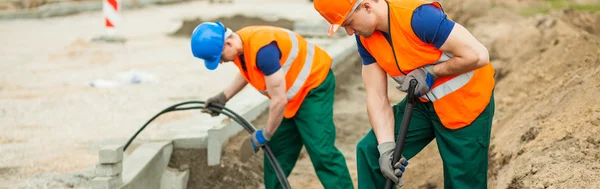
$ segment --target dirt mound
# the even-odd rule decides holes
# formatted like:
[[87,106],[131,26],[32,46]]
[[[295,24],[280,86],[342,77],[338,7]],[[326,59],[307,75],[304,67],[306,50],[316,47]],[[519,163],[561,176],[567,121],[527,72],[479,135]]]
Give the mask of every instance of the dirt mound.
[[[492,2],[503,6],[493,6],[489,9],[483,8],[485,14],[474,13],[481,17],[458,16],[470,30],[489,50],[493,64],[496,70],[496,112],[492,135],[492,145],[490,151],[489,188],[592,188],[600,186],[600,131],[600,100],[595,96],[600,89],[600,41],[598,37],[598,13],[569,10],[559,10],[533,17],[523,17],[511,9],[519,5],[540,3],[535,1],[529,1],[522,4],[507,1],[502,3]],[[463,9],[470,9],[467,3],[460,6],[446,6],[449,14],[466,12]],[[431,144],[411,162],[423,157],[439,156],[437,151],[430,150]],[[425,181],[420,179],[418,186],[425,187],[443,187],[443,182],[439,180],[424,185]],[[413,163],[411,170],[432,167],[439,169],[441,162],[433,161],[416,169]],[[439,172],[422,174],[421,178],[434,179],[442,179]]]
[[515,49],[507,52],[497,51],[504,59],[502,68],[511,74],[497,83],[497,101],[498,107],[492,142],[494,146],[491,157],[496,180],[495,187],[500,188],[545,188],[551,186],[561,188],[583,188],[600,185],[600,147],[596,139],[600,134],[600,104],[596,94],[600,89],[600,39],[551,16],[545,16],[537,19],[536,27],[515,28],[501,40],[496,41],[494,48]]
[[203,20],[199,18],[194,19],[190,19],[184,20],[180,28],[170,35],[174,36],[189,37],[192,33],[196,26],[203,22],[208,21],[213,22],[218,21],[222,23],[227,27],[234,31],[236,31],[244,27],[254,25],[268,25],[280,27],[285,28],[292,30],[294,29],[294,21],[280,18],[274,21],[266,20],[262,18],[256,17],[251,17],[237,14],[232,16],[226,17],[221,17],[211,20]]
[[571,9],[561,11],[557,11],[552,14],[553,16],[558,18],[570,25],[575,27],[580,28],[595,36],[600,37],[600,12],[579,11],[575,11]]
[[470,20],[470,29],[488,48],[497,73],[496,100],[497,107],[492,134],[492,144],[490,154],[490,188],[592,188],[600,186],[600,146],[597,139],[600,134],[600,101],[595,97],[600,88],[600,40],[597,34],[598,13],[569,10],[554,11],[549,14],[532,17],[522,17],[506,9],[493,9],[487,11],[487,16]]

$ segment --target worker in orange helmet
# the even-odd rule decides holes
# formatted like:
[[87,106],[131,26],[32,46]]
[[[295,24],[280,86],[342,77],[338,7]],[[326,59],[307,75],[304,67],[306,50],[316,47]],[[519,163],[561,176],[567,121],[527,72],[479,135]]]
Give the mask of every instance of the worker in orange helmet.
[[[349,35],[356,35],[358,51],[362,59],[362,75],[367,95],[367,109],[372,128],[357,145],[358,187],[366,189],[383,188],[387,178],[399,185],[404,183],[401,177],[407,167],[408,161],[435,138],[443,161],[444,181],[444,188],[487,188],[488,151],[494,108],[493,90],[495,85],[493,68],[490,63],[487,49],[471,35],[469,31],[448,17],[439,3],[420,0],[314,0],[314,8],[331,24],[329,31],[330,36],[342,26]],[[388,99],[386,74],[397,82],[399,90],[407,92],[410,80],[415,79],[419,82],[414,93],[421,103],[417,103],[408,130],[401,161],[393,165],[391,161],[395,145],[395,141],[404,112],[405,100],[391,107]]]
[[[248,84],[270,99],[269,114],[265,127],[254,132],[242,147],[241,154],[245,159],[256,152],[261,147],[268,143],[286,176],[290,174],[295,165],[303,146],[306,147],[316,173],[324,188],[354,188],[344,156],[335,145],[336,130],[333,118],[333,110],[335,87],[335,77],[331,69],[332,59],[327,52],[315,44],[308,41],[298,34],[284,28],[269,26],[248,26],[234,32],[219,22],[203,22],[196,27],[191,36],[190,45],[192,53],[196,58],[201,59],[208,70],[215,70],[221,63],[232,62],[240,71],[233,80],[223,91],[207,100],[207,106],[214,104],[223,106],[233,97]],[[264,184],[266,189],[282,188],[272,167],[264,165]],[[220,114],[204,108],[203,112],[216,116]],[[266,155],[264,162],[268,161]]]

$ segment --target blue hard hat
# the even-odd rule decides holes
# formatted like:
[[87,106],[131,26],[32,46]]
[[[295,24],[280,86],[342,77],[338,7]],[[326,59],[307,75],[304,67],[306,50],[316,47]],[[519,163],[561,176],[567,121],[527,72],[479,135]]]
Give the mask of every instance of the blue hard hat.
[[194,30],[191,35],[191,49],[194,57],[199,58],[204,60],[205,65],[207,69],[212,70],[216,69],[220,62],[225,40],[225,34],[227,30],[222,23],[218,22],[205,22],[198,25]]

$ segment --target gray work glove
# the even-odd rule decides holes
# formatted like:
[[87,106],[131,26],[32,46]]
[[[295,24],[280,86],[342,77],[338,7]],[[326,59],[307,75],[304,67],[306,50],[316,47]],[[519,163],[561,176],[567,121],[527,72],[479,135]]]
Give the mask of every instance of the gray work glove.
[[378,150],[380,154],[379,163],[381,172],[385,178],[389,179],[394,182],[397,186],[401,187],[404,185],[404,181],[401,178],[406,166],[408,165],[408,161],[402,156],[400,160],[392,167],[393,156],[394,150],[396,145],[395,142],[385,142],[377,146]]
[[427,65],[416,69],[412,71],[400,80],[401,81],[398,82],[402,84],[397,87],[400,91],[407,92],[410,85],[411,84],[409,84],[412,79],[416,79],[418,83],[415,89],[414,94],[414,95],[419,96],[425,95],[425,94],[429,92],[434,82],[434,80],[438,78],[436,74],[434,73],[433,69],[433,65]]
[[[221,113],[213,111],[207,108],[209,107],[213,104],[218,104],[224,107],[228,100],[224,94],[224,92],[222,92],[217,95],[212,97],[207,100],[206,101],[205,106],[206,108],[201,110],[202,113],[207,113],[211,115],[213,117],[217,116]],[[215,108],[220,109],[220,108],[215,107]]]

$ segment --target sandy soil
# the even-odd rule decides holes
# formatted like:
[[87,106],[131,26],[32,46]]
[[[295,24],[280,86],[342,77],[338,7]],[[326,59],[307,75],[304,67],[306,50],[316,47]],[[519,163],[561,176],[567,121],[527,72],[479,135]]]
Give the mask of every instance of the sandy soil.
[[[600,188],[600,121],[600,100],[596,97],[600,87],[600,31],[599,27],[600,13],[566,10],[554,10],[547,14],[523,16],[522,12],[530,6],[539,6],[545,2],[531,0],[527,1],[466,1],[461,3],[442,1],[446,11],[456,20],[468,28],[490,51],[492,62],[496,70],[496,107],[489,161],[489,188]],[[335,118],[337,126],[337,145],[345,155],[355,186],[356,180],[355,144],[369,128],[368,118],[365,111],[363,84],[357,75],[360,66],[356,66],[351,70],[338,76],[338,85],[335,108]],[[197,178],[191,180],[191,188],[198,186],[209,188],[259,188],[262,181],[262,156],[255,156],[249,164],[237,161],[237,149],[247,134],[241,133],[228,141],[222,166],[211,170],[220,169],[217,180],[204,181]],[[436,144],[432,143],[412,159],[405,176],[406,188],[443,188],[443,174],[441,162]],[[323,188],[315,174],[307,154],[303,152],[289,179],[294,188]],[[393,103],[399,101],[402,96],[395,92],[391,98]],[[267,117],[263,116],[254,123],[261,126]]]
[[[526,1],[520,2],[510,1],[500,2],[503,6],[492,6],[472,12],[474,6],[497,3],[493,1],[464,2],[461,6],[455,4],[445,7],[452,17],[457,17],[488,48],[496,71],[496,113],[493,127],[489,163],[489,188],[600,188],[600,152],[598,142],[600,117],[599,102],[595,95],[600,89],[600,81],[598,75],[600,71],[600,47],[598,31],[598,21],[600,14],[571,10],[553,10],[549,14],[524,17],[519,14],[530,5],[539,5],[540,1]],[[432,188],[443,186],[442,172],[426,172],[421,176],[432,178],[433,183],[419,186]],[[428,166],[441,170],[441,161],[432,161]],[[433,150],[419,154],[428,158],[438,153]],[[468,13],[465,15],[455,15],[459,13]],[[417,183],[425,183],[422,179]],[[411,164],[413,170],[417,169]]]
[[[492,169],[497,175],[493,175],[491,185],[500,188],[600,188],[600,147],[598,141],[600,134],[600,102],[597,97],[597,93],[600,89],[600,44],[599,35],[594,36],[583,29],[595,23],[571,22],[575,19],[587,18],[589,13],[576,13],[554,14],[521,21],[525,27],[512,29],[506,36],[497,40],[493,46],[498,52],[498,57],[504,57],[502,68],[509,74],[497,84],[498,98],[498,111],[492,143],[494,148],[491,155]],[[505,46],[509,47],[519,39],[523,43],[512,51],[501,51],[500,47]],[[600,15],[595,13],[596,19]]]

